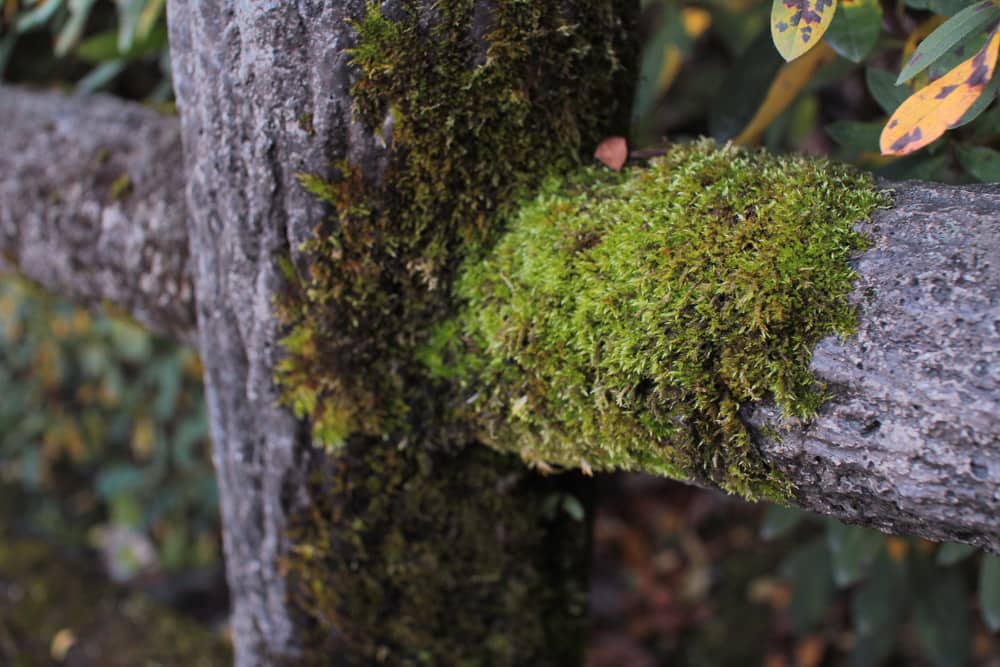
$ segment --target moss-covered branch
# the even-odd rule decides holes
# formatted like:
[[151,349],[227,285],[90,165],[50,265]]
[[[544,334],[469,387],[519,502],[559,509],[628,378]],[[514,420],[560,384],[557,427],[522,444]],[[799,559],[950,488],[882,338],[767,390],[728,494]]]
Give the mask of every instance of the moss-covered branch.
[[618,177],[587,169],[562,182],[554,180],[522,208],[495,249],[466,263],[457,287],[465,306],[456,319],[445,324],[424,357],[436,373],[463,382],[462,400],[483,441],[538,465],[607,470],[640,470],[711,483],[744,496],[788,500],[794,484],[774,472],[752,443],[751,433],[738,414],[743,405],[773,397],[787,415],[810,418],[823,401],[824,389],[808,370],[814,346],[825,336],[852,334],[857,318],[848,301],[854,275],[848,261],[866,242],[851,226],[888,201],[867,177],[823,160],[774,156],[703,142],[674,148],[650,165]]

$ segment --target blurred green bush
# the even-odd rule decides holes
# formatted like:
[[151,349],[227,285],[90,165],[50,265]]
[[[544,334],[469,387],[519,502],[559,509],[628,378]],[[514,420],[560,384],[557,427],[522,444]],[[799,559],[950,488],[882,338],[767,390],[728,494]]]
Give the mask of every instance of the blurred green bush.
[[72,84],[77,92],[87,93],[106,90],[132,98],[158,103],[171,99],[170,67],[164,0],[0,0],[0,79],[57,85]]
[[827,622],[838,600],[847,599],[854,642],[851,652],[852,665],[881,665],[900,650],[907,632],[915,637],[925,659],[937,667],[961,667],[972,663],[976,623],[981,623],[989,634],[1000,631],[1000,556],[979,553],[973,546],[957,544],[935,544],[924,540],[889,536],[876,531],[826,519],[792,508],[772,506],[761,522],[760,533],[765,540],[781,537],[803,528],[799,533],[807,541],[791,551],[777,570],[793,586],[788,608],[796,634],[806,636]]
[[[75,307],[9,275],[0,280],[0,450],[0,482],[19,487],[24,505],[18,517],[25,525],[57,541],[73,545],[89,543],[100,548],[124,577],[134,570],[158,567],[168,571],[212,565],[219,559],[217,494],[211,463],[200,364],[195,352],[151,335],[135,324]],[[143,552],[154,546],[154,562]]]

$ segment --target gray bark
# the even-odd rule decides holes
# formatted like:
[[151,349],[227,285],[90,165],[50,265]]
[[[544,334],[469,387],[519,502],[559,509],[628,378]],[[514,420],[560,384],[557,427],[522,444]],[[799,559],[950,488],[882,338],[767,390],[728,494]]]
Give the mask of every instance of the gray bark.
[[861,315],[858,333],[845,340],[827,338],[816,348],[812,368],[830,387],[832,396],[815,419],[804,425],[782,425],[773,409],[761,405],[747,412],[752,424],[769,426],[781,435],[777,440],[758,433],[758,443],[771,461],[799,486],[797,502],[811,510],[898,534],[914,534],[941,541],[967,542],[1000,553],[1000,186],[950,186],[911,182],[885,185],[895,190],[895,208],[877,213],[870,222],[859,226],[875,243],[855,264],[861,276],[852,295]]
[[189,263],[180,138],[177,119],[106,96],[70,97],[54,92],[33,92],[23,88],[0,86],[0,204],[0,251],[28,277],[46,287],[88,303],[112,301],[149,328],[192,343],[195,336],[193,293]]
[[[198,323],[222,512],[224,548],[233,606],[232,627],[238,665],[271,665],[271,657],[296,655],[294,624],[280,558],[287,552],[285,487],[301,493],[306,483],[303,450],[309,446],[306,432],[287,410],[280,408],[271,373],[279,354],[280,331],[270,308],[282,284],[275,259],[300,245],[306,234],[329,213],[296,183],[295,173],[325,173],[332,156],[344,155],[352,138],[364,144],[363,133],[351,127],[346,48],[350,32],[342,3],[277,3],[268,7],[231,0],[215,3],[175,0],[168,4],[173,74],[184,143],[191,247],[196,250],[195,275]],[[297,122],[302,113],[311,113],[316,140]]]

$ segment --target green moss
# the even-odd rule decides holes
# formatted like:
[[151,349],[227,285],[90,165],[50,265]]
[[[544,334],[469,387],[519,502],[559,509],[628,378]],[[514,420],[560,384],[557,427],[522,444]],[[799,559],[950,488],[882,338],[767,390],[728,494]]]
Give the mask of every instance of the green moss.
[[848,261],[866,242],[851,226],[885,201],[869,178],[824,160],[771,156],[704,141],[675,148],[646,168],[619,176],[592,169],[562,183],[552,179],[537,198],[526,205],[498,245],[482,259],[466,263],[457,290],[467,303],[455,321],[443,325],[422,356],[432,373],[465,381],[482,440],[501,450],[519,453],[526,460],[552,466],[641,470],[708,481],[746,497],[786,498],[791,489],[759,456],[738,411],[748,402],[774,398],[788,416],[809,417],[822,404],[823,391],[809,371],[813,348],[823,336],[851,334],[857,318],[848,300],[854,274]]
[[[293,329],[284,342],[288,355],[276,374],[286,401],[300,415],[312,418],[314,440],[336,446],[352,433],[375,435],[425,432],[434,407],[426,402],[428,378],[413,354],[424,345],[431,327],[453,308],[450,287],[456,265],[470,249],[491,242],[508,205],[548,173],[566,171],[577,164],[578,155],[612,130],[621,129],[632,93],[622,65],[633,59],[628,30],[618,17],[631,15],[625,2],[495,3],[490,16],[475,16],[473,0],[430,3],[406,2],[390,19],[373,3],[355,26],[358,40],[350,53],[358,75],[352,91],[357,117],[388,145],[388,163],[383,174],[367,173],[358,165],[340,163],[332,180],[303,176],[305,187],[337,208],[337,216],[303,249],[312,263],[296,289],[281,305],[280,314]],[[479,58],[470,58],[476,38],[483,42]]]
[[314,121],[314,115],[310,112],[302,112],[298,118],[298,125],[307,135],[311,137],[315,134]]
[[566,500],[566,481],[529,475],[516,460],[480,447],[432,453],[413,447],[387,447],[353,441],[334,461],[328,458],[314,471],[309,490],[315,500],[309,513],[298,515],[290,532],[296,545],[288,561],[295,596],[314,623],[314,636],[305,639],[313,657],[295,661],[296,666],[329,664],[331,651],[337,651],[344,664],[436,665],[451,666],[531,665],[561,667],[580,663],[586,625],[588,541],[585,525],[552,513],[553,500]]
[[[439,323],[455,313],[452,284],[463,257],[495,241],[513,204],[550,174],[569,171],[606,135],[623,131],[627,121],[634,56],[634,3],[621,0],[487,3],[457,0],[393,3],[390,18],[372,4],[356,24],[357,40],[351,55],[358,74],[352,91],[356,116],[388,147],[380,165],[337,163],[333,177],[301,176],[302,185],[337,212],[282,269],[294,288],[279,304],[279,315],[290,328],[277,378],[287,404],[312,423],[313,441],[339,446],[332,457],[317,448],[309,488],[295,490],[295,498],[309,497],[290,511],[289,552],[283,562],[290,572],[291,598],[316,633],[300,643],[309,649],[292,664],[329,664],[333,650],[351,665],[578,665],[585,621],[588,527],[558,508],[580,508],[567,494],[587,500],[578,480],[532,476],[512,457],[469,445],[468,430],[448,409],[451,381],[432,376],[418,357]],[[490,8],[489,16],[476,15],[474,6]]]
[[123,173],[111,184],[109,193],[112,201],[120,201],[130,194],[133,188],[133,185],[129,175],[127,173]]

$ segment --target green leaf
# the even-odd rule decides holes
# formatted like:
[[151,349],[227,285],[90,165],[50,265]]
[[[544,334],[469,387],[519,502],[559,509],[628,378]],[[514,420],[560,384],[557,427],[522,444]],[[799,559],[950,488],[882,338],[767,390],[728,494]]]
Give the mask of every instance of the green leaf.
[[753,43],[741,59],[741,66],[732,68],[720,88],[720,92],[712,102],[709,117],[709,130],[711,135],[720,141],[736,136],[750,121],[765,98],[771,82],[783,62],[773,47],[769,36],[764,34]]
[[927,5],[927,9],[937,14],[949,17],[953,16],[962,10],[974,3],[969,0],[928,0]]
[[82,94],[90,94],[102,89],[107,85],[125,69],[126,62],[118,59],[100,64],[86,76],[77,83],[76,90]]
[[138,25],[147,0],[121,0],[117,3],[118,7],[119,28],[118,26],[118,49],[122,52],[127,52],[132,48],[135,41]]
[[910,155],[875,170],[877,175],[890,180],[918,180],[941,181],[949,162],[948,155],[939,155],[929,156],[924,153]]
[[862,63],[875,46],[881,31],[882,9],[878,0],[841,0],[840,6],[834,17],[830,26],[825,35],[825,39],[836,52],[843,57],[856,63]]
[[[712,22],[711,31],[720,38],[731,53],[735,56],[741,56],[762,33],[766,33],[769,20],[769,12],[758,11],[765,8],[762,4],[756,9],[733,10],[723,5],[712,5]],[[774,48],[768,38],[769,47],[773,53]]]
[[57,36],[54,47],[54,53],[59,57],[65,56],[73,46],[77,43],[89,17],[96,0],[69,0],[67,6],[70,13],[70,18],[62,27]]
[[788,533],[802,521],[807,514],[797,508],[778,505],[771,505],[764,517],[760,529],[760,537],[765,540],[777,538]]
[[853,584],[863,578],[884,544],[884,536],[877,531],[844,524],[834,519],[827,521],[826,535],[832,558],[834,581],[842,588]]
[[116,465],[105,468],[98,476],[96,482],[96,490],[104,499],[113,499],[124,494],[130,494],[143,487],[146,477],[142,469],[129,465]]
[[45,0],[34,9],[18,18],[15,30],[19,33],[24,33],[39,28],[47,23],[55,14],[62,4],[62,0]]
[[879,665],[890,653],[896,639],[898,628],[904,619],[908,592],[904,569],[888,556],[887,550],[883,549],[875,560],[868,578],[861,584],[851,601],[853,625],[857,638],[852,657],[853,665]]
[[957,151],[958,159],[965,170],[978,181],[985,183],[995,183],[1000,182],[1000,152],[986,147],[966,147],[958,146]]
[[996,136],[1000,131],[1000,105],[995,105],[976,119],[971,125],[972,135],[972,139],[978,141],[984,140]]
[[675,1],[663,2],[663,14],[660,26],[653,38],[644,49],[640,65],[639,78],[633,110],[633,118],[643,119],[654,110],[660,93],[657,84],[669,50],[674,49],[679,55],[689,52],[691,41],[684,29],[680,9]]
[[978,596],[983,619],[989,629],[993,632],[1000,632],[1000,557],[990,554],[984,554],[980,569]]
[[924,578],[921,588],[921,594],[917,602],[914,618],[918,636],[925,649],[928,658],[938,667],[964,667],[969,661],[971,638],[969,626],[968,595],[962,575],[956,568],[933,568],[929,575]]
[[10,56],[13,51],[18,35],[17,31],[13,31],[8,34],[0,38],[0,78],[2,78],[6,69]]
[[983,0],[958,13],[936,29],[927,38],[922,41],[900,73],[896,81],[897,85],[908,81],[946,54],[950,49],[976,31],[985,27],[1000,16],[1000,7],[996,6],[992,0]]
[[865,71],[866,84],[872,96],[879,105],[887,114],[891,114],[910,96],[911,92],[907,87],[898,85],[895,82],[892,73],[884,69],[869,67]]
[[782,566],[782,572],[789,580],[793,588],[792,597],[789,608],[795,632],[801,635],[809,632],[819,624],[825,616],[835,593],[828,550],[823,540],[818,538],[792,553]]
[[977,551],[976,547],[967,544],[949,543],[945,543],[940,546],[936,556],[936,562],[940,565],[950,566],[959,562]]
[[772,38],[777,50],[786,61],[794,60],[817,44],[829,27],[836,10],[836,0],[773,0],[770,25]]
[[827,134],[840,145],[850,150],[858,152],[879,152],[879,139],[884,123],[880,121],[872,122],[837,121],[825,127]]
[[581,522],[585,519],[586,513],[584,508],[580,501],[574,495],[568,494],[564,494],[562,501],[562,507],[566,514],[576,521]]
[[105,63],[123,60],[128,61],[134,61],[158,53],[167,47],[167,33],[164,26],[158,25],[142,40],[134,42],[130,50],[123,52],[119,51],[117,34],[113,31],[107,31],[94,36],[81,43],[75,52],[83,60],[93,63]]

